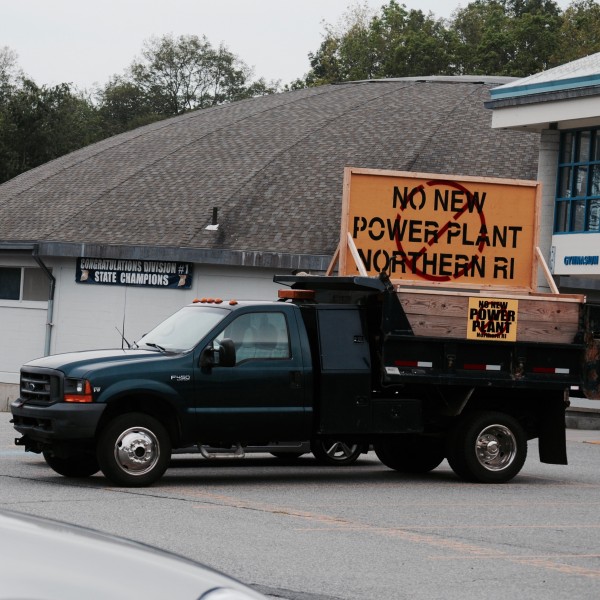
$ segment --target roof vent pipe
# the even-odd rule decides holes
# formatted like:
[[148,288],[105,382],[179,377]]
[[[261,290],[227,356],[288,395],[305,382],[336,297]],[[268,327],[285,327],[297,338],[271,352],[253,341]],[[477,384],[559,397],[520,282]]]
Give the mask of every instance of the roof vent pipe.
[[214,231],[218,230],[219,226],[218,221],[218,207],[213,207],[212,212],[212,219],[211,224],[209,224],[206,228],[206,230],[213,231]]

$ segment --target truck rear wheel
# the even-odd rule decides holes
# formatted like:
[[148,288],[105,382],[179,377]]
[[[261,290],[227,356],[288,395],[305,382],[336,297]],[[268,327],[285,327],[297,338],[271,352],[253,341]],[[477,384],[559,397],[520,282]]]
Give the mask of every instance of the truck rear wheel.
[[463,417],[449,436],[447,450],[449,465],[459,477],[468,481],[484,483],[503,483],[509,481],[519,473],[525,462],[527,453],[527,439],[524,429],[516,419],[507,414],[490,411],[482,411],[468,414]]
[[374,443],[374,451],[381,462],[386,466],[397,471],[407,473],[426,473],[436,468],[445,458],[443,443],[437,438],[420,435],[403,435],[399,437],[380,440]]
[[343,465],[347,466],[353,464],[359,457],[362,452],[362,448],[360,444],[354,444],[332,439],[316,439],[311,442],[311,451],[319,463],[327,465]]
[[43,452],[43,456],[47,464],[57,473],[63,476],[71,478],[85,478],[93,475],[100,470],[96,457],[92,454],[84,454],[86,453],[77,454],[67,457],[57,457],[48,452]]
[[141,413],[128,413],[111,420],[100,434],[97,447],[97,456],[100,467],[105,476],[114,484],[127,487],[140,487],[149,485],[155,482],[163,475],[169,464],[171,452],[171,443],[167,430],[158,420],[151,416]]

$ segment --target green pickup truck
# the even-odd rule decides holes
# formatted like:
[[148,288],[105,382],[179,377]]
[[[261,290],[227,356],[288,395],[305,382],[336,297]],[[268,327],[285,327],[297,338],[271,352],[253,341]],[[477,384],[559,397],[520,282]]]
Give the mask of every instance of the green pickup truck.
[[582,385],[589,353],[584,341],[590,319],[581,318],[582,328],[572,343],[507,342],[418,336],[414,333],[393,287],[387,278],[298,276],[276,276],[275,281],[286,286],[274,302],[242,302],[205,298],[179,310],[128,349],[78,352],[39,358],[21,367],[21,396],[10,405],[15,429],[23,436],[15,440],[28,451],[42,453],[49,466],[66,477],[87,477],[100,470],[112,484],[143,487],[157,481],[168,467],[173,449],[188,447],[242,448],[295,440],[308,440],[322,446],[333,440],[366,449],[372,446],[382,463],[395,470],[416,473],[433,470],[446,458],[457,475],[466,480],[492,483],[509,481],[520,471],[526,459],[527,439],[539,438],[540,459],[547,463],[566,464],[565,413],[569,388]]

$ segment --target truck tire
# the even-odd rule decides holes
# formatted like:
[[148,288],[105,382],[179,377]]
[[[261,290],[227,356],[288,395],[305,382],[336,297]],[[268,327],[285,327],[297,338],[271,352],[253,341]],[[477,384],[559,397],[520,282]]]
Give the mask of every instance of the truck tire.
[[93,475],[99,471],[100,469],[97,459],[93,454],[88,454],[84,453],[76,454],[66,458],[62,457],[57,457],[48,452],[43,452],[43,456],[47,464],[57,473],[63,476],[71,478],[85,478]]
[[169,464],[171,452],[171,442],[166,428],[155,418],[143,413],[127,413],[114,418],[100,433],[97,446],[97,456],[100,467],[105,476],[114,484],[126,487],[140,487],[147,486],[157,481],[163,475]]
[[437,438],[420,435],[404,435],[400,437],[382,439],[374,444],[374,451],[381,462],[386,466],[397,471],[407,473],[426,473],[436,468],[445,458],[443,443]]
[[319,463],[324,465],[345,466],[353,464],[359,457],[362,452],[362,448],[360,444],[347,443],[332,439],[316,439],[311,441],[311,451]]
[[504,483],[515,477],[523,467],[527,454],[527,439],[524,429],[514,417],[500,412],[486,411],[480,411],[466,414],[449,435],[447,448],[448,462],[455,473],[464,480],[483,483]]

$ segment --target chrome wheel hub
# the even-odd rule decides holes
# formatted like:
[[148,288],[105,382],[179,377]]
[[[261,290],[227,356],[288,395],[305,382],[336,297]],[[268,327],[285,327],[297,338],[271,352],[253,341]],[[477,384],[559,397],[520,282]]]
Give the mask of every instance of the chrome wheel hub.
[[160,456],[160,452],[158,440],[152,431],[142,427],[130,428],[123,432],[118,438],[115,445],[115,458],[118,465],[125,471],[133,475],[143,475],[152,469],[156,464]]
[[516,439],[510,429],[502,425],[496,424],[487,427],[481,431],[477,437],[475,445],[476,456],[479,463],[488,470],[493,471],[500,471],[507,468],[514,461],[517,450],[517,444]]

